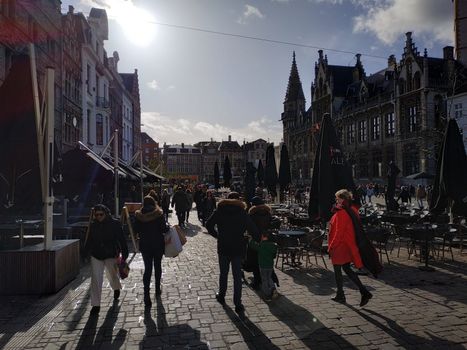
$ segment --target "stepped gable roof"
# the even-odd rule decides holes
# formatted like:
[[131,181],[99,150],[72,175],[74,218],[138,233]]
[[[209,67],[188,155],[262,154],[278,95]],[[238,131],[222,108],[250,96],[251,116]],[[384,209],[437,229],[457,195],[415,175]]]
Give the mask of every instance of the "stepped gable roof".
[[347,88],[353,81],[353,71],[355,67],[343,66],[331,65],[327,65],[327,69],[330,75],[332,75],[333,81],[333,92],[334,96],[342,97],[346,96],[347,92]]
[[122,79],[124,85],[127,90],[131,92],[133,90],[135,74],[133,73],[119,73],[119,74]]
[[305,100],[304,94],[296,63],[295,56],[295,50],[293,53],[293,59],[289,79],[285,98],[284,102],[300,100]]
[[219,150],[222,151],[241,151],[242,149],[238,143],[237,141],[222,141],[219,146]]

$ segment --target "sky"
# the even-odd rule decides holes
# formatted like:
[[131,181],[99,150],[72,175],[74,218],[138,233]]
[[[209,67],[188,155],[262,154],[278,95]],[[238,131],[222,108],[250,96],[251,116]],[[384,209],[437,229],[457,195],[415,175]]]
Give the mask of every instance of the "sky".
[[[361,53],[365,70],[368,75],[386,67],[388,55],[393,54],[400,61],[407,31],[413,31],[413,40],[421,53],[427,47],[429,56],[442,58],[442,47],[454,44],[452,0],[162,0],[62,0],[62,13],[66,12],[70,4],[87,16],[91,7],[104,8],[109,16],[109,40],[103,44],[110,58],[114,50],[119,52],[119,72],[131,72],[138,68],[142,115],[142,129],[158,142],[191,144],[212,138],[218,141],[227,140],[229,135],[240,143],[261,138],[277,144],[282,138],[282,125],[280,121],[294,50],[306,101],[306,109],[310,106],[311,84],[314,78],[314,67],[318,57],[318,49],[323,49],[330,64],[354,66],[356,53]],[[247,39],[251,37],[265,40]]]

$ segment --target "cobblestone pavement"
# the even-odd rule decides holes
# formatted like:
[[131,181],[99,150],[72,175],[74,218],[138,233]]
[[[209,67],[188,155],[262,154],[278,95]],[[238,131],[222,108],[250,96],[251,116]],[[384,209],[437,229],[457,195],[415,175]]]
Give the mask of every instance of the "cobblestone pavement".
[[0,349],[176,349],[200,348],[263,349],[391,349],[395,348],[418,349],[467,349],[467,256],[454,251],[456,262],[448,260],[434,264],[436,272],[423,272],[417,268],[420,263],[413,258],[409,261],[403,248],[398,259],[396,249],[379,280],[363,276],[362,281],[373,291],[374,297],[366,307],[359,308],[359,292],[346,281],[347,305],[336,304],[329,299],[336,292],[333,272],[323,267],[322,262],[309,268],[278,270],[281,297],[266,304],[256,292],[246,286],[243,290],[243,301],[246,308],[246,317],[243,321],[234,314],[230,279],[226,308],[219,305],[213,297],[219,283],[215,239],[206,234],[193,213],[188,232],[188,241],[179,257],[163,260],[163,290],[161,298],[154,302],[150,312],[144,310],[142,280],[143,266],[140,254],[132,261],[130,275],[124,282],[119,303],[113,303],[113,294],[107,282],[104,290],[99,318],[89,318],[90,304],[89,295],[90,265],[85,265],[77,279],[55,295],[38,297],[28,296],[4,296],[0,305]]

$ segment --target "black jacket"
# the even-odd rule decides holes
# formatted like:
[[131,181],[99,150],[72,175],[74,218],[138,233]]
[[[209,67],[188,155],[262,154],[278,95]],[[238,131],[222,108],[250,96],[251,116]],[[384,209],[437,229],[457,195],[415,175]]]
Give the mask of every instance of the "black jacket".
[[143,207],[141,211],[139,210],[135,212],[135,224],[134,226],[135,232],[139,234],[140,241],[139,242],[140,251],[143,253],[151,253],[162,256],[164,252],[165,245],[164,238],[164,233],[169,230],[164,218],[163,213],[159,207],[155,208],[152,206],[147,207]]
[[[218,239],[217,250],[219,255],[231,257],[245,256],[245,245],[244,234],[247,229],[252,235],[258,235],[258,229],[245,211],[246,206],[244,202],[234,199],[225,199],[220,201],[217,208],[206,223],[206,227],[209,233]],[[217,230],[214,228],[217,224]]]
[[189,209],[189,200],[187,194],[182,190],[177,190],[173,196],[172,199],[172,207],[176,206],[175,207],[176,212],[181,212],[188,211]]
[[270,207],[265,204],[261,204],[263,205],[252,206],[249,211],[249,215],[255,224],[258,229],[258,235],[256,236],[251,233],[254,240],[258,242],[261,240],[261,234],[270,229],[272,217],[272,211]]
[[128,249],[122,228],[120,222],[108,216],[104,221],[101,222],[95,221],[91,224],[88,238],[85,247],[85,251],[95,258],[101,260],[117,257],[120,252],[125,260],[128,256]]

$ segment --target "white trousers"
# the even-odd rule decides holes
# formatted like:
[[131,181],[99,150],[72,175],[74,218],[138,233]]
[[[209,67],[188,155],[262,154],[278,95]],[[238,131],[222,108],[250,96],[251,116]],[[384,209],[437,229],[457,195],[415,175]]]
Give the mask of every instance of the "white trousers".
[[119,278],[118,272],[117,259],[113,258],[101,260],[91,257],[91,296],[91,306],[100,306],[101,296],[102,292],[103,272],[105,267],[107,277],[113,290],[117,290],[121,289],[121,284]]

